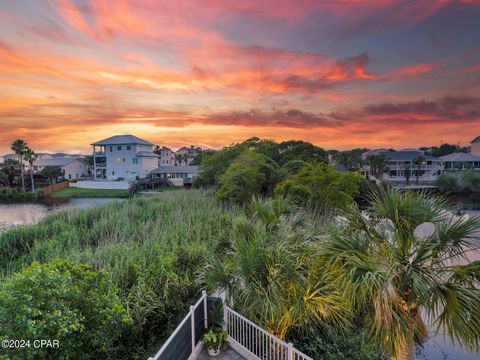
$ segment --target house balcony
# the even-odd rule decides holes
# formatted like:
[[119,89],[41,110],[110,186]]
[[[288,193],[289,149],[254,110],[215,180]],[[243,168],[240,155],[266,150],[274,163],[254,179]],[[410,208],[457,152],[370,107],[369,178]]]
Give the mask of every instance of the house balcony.
[[208,326],[208,306],[222,301],[224,313],[223,318],[224,328],[228,335],[226,343],[217,358],[223,360],[314,360],[293,347],[292,343],[287,343],[276,337],[232,309],[219,298],[208,298],[205,291],[196,304],[190,307],[190,312],[181,322],[154,357],[150,357],[149,360],[167,360],[171,359],[182,360],[206,360],[210,358],[201,339]]

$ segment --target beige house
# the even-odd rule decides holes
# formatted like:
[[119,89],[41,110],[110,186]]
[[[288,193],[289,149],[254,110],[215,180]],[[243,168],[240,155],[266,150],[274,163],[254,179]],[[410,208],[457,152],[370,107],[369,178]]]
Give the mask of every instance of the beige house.
[[176,152],[171,149],[167,147],[163,146],[160,149],[158,166],[171,166],[175,165],[176,161]]
[[77,157],[44,157],[39,159],[33,163],[33,169],[34,173],[40,173],[45,167],[50,166],[59,167],[63,173],[62,177],[66,180],[70,180],[79,179],[88,175],[88,167],[87,163],[84,159]]
[[196,147],[193,145],[189,146],[191,147],[183,147],[177,150],[177,154],[182,156],[183,158],[179,161],[178,159],[177,161],[177,165],[189,165],[193,162],[194,158],[202,152],[202,150],[200,147]]

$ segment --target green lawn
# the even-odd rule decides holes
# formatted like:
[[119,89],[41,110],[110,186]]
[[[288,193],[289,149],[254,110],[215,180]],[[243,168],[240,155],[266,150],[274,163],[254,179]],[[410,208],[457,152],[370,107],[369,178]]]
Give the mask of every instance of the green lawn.
[[59,190],[48,195],[48,196],[57,198],[61,197],[78,198],[102,198],[113,197],[124,198],[129,197],[128,190],[109,189],[90,189],[76,188],[70,187]]

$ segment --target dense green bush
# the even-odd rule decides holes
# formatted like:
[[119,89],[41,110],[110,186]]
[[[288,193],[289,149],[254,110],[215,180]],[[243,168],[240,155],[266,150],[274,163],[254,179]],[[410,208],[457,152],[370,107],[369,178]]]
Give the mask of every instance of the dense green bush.
[[313,359],[332,360],[377,360],[386,359],[380,347],[371,341],[368,332],[365,328],[361,327],[354,329],[342,329],[332,326],[325,327],[319,326],[312,326],[301,329],[297,328],[290,332],[287,337],[287,341],[294,343],[296,348],[312,357]]
[[[123,332],[131,325],[132,321],[120,301],[115,288],[107,279],[107,275],[102,271],[93,271],[88,265],[78,265],[65,261],[57,261],[47,264],[41,264],[37,262],[8,278],[0,287],[0,339],[23,339],[32,342],[30,347],[8,350],[9,356],[25,359],[51,358],[94,359],[111,357],[117,352],[122,351],[120,339]],[[59,348],[34,348],[34,340],[59,340]]]
[[223,201],[227,200],[239,203],[244,203],[252,197],[252,195],[257,195],[261,194],[265,195],[271,193],[274,185],[278,180],[278,165],[271,159],[260,153],[249,150],[244,152],[233,161],[224,174],[220,177],[219,184],[219,188],[216,194],[217,198]]
[[276,165],[280,167],[291,161],[316,162],[327,162],[327,153],[322,149],[308,142],[291,140],[278,143],[272,140],[253,137],[241,143],[234,144],[226,147],[218,151],[209,151],[202,154],[200,161],[201,172],[194,182],[195,187],[204,186],[218,185],[221,177],[223,176],[231,164],[242,154],[247,151],[254,151],[265,156],[273,161]]
[[321,163],[308,164],[296,173],[277,185],[275,192],[276,194],[292,196],[298,203],[309,206],[325,206],[332,209],[338,208],[342,208],[352,201],[354,197],[358,194],[361,181],[361,176],[356,173],[345,173],[334,170],[332,166]]
[[437,180],[437,185],[441,191],[455,193],[467,193],[480,192],[480,174],[476,172],[472,171],[458,171],[460,172],[442,174]]

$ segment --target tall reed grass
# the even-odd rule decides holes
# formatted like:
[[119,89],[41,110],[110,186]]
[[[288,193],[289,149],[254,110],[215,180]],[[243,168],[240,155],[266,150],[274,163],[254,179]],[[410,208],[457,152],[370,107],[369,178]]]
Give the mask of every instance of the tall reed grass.
[[229,230],[232,218],[240,212],[234,207],[225,207],[216,202],[212,191],[200,190],[187,190],[167,193],[154,197],[133,199],[96,208],[67,210],[49,216],[37,225],[14,228],[0,235],[0,276],[4,277],[27,266],[34,261],[48,262],[58,258],[89,264],[107,271],[113,283],[118,287],[122,300],[127,306],[135,322],[128,337],[132,342],[132,352],[141,357],[149,346],[158,346],[198,295],[202,284],[197,281],[197,273],[203,266],[207,255],[214,245]]

